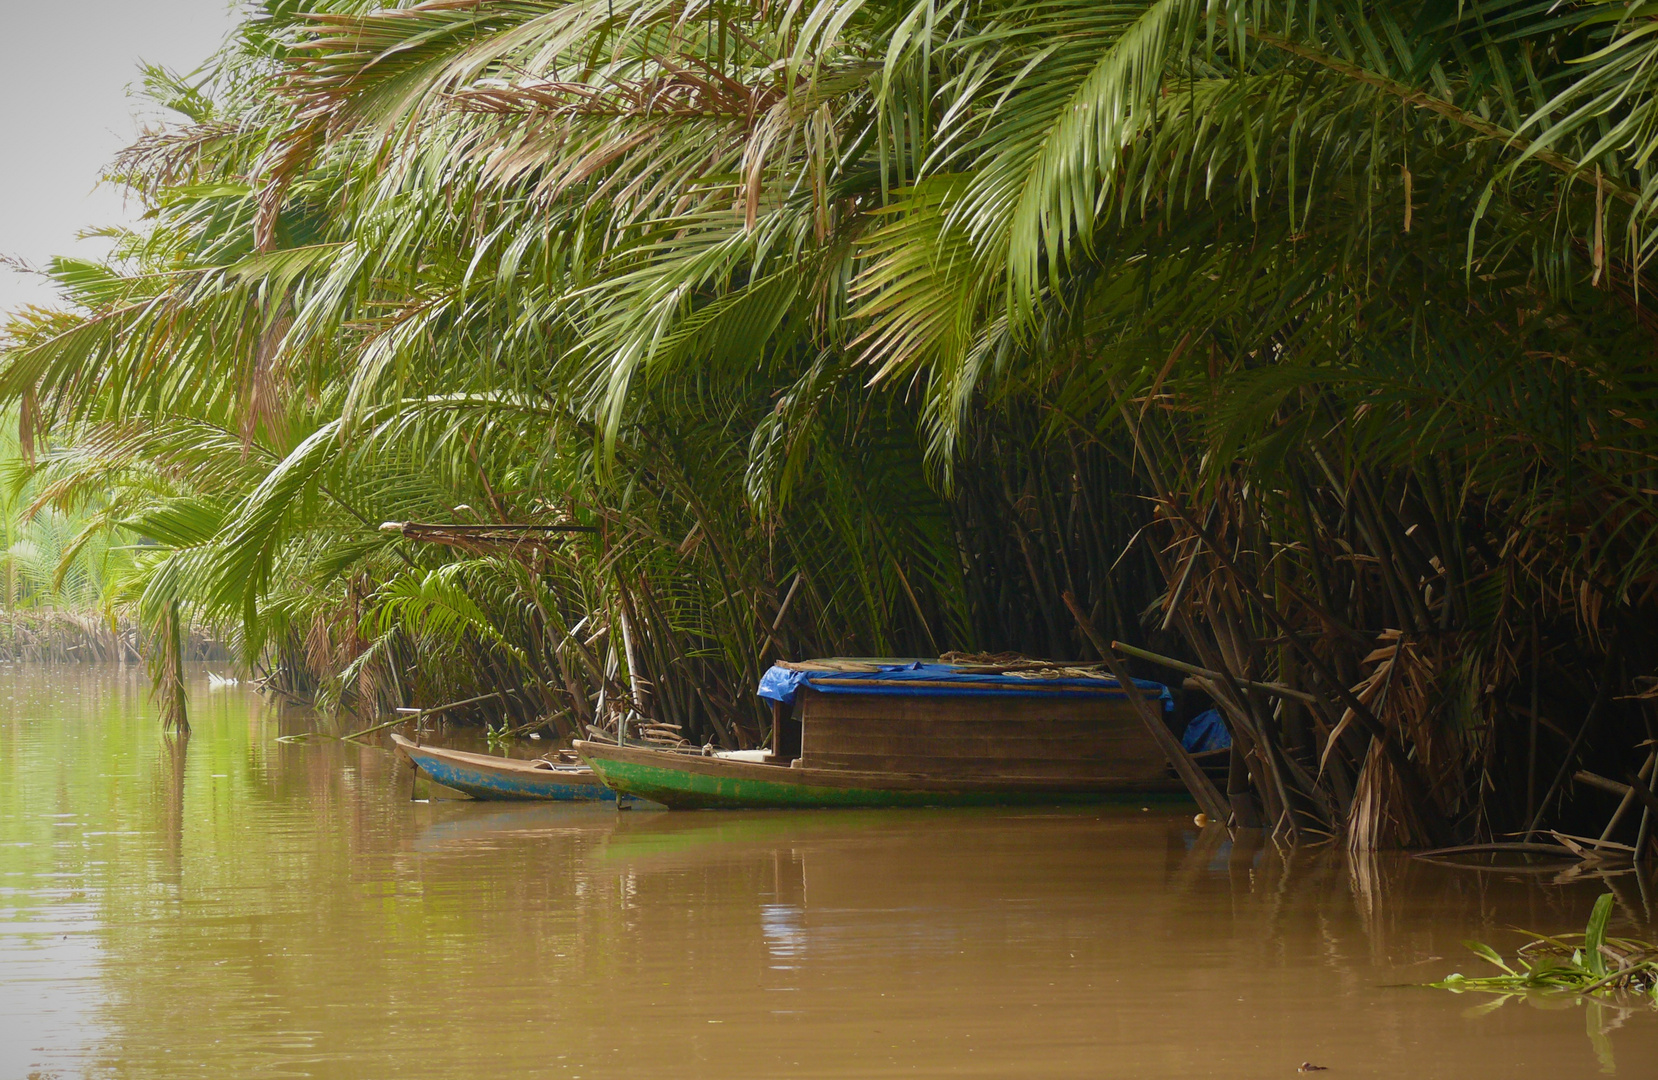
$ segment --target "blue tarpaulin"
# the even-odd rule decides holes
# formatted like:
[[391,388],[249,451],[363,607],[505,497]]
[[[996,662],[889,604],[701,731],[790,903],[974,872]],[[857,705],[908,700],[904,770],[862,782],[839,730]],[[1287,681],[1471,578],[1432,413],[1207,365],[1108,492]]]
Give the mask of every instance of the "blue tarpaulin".
[[[1094,696],[1119,699],[1126,696],[1114,679],[1080,677],[1032,678],[1003,674],[988,674],[961,670],[961,665],[917,661],[878,665],[874,671],[822,670],[796,670],[776,664],[763,675],[756,693],[759,697],[791,706],[801,685],[826,693],[926,696]],[[1163,684],[1135,679],[1134,685],[1144,691],[1155,691],[1165,711],[1173,711],[1173,697]]]
[[1195,715],[1188,724],[1182,737],[1182,745],[1190,754],[1229,748],[1232,744],[1231,736],[1220,713],[1214,708]]

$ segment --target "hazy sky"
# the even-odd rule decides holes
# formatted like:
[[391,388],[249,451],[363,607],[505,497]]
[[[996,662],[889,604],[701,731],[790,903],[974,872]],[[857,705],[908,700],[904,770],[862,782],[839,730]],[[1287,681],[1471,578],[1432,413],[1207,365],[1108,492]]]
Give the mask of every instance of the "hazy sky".
[[[232,0],[0,0],[0,253],[38,264],[54,254],[95,256],[107,249],[101,242],[75,239],[82,229],[127,222],[133,216],[116,190],[95,187],[102,169],[135,136],[145,116],[140,104],[127,96],[141,60],[181,71],[193,70],[216,49],[233,23]],[[0,310],[49,297],[50,290],[33,277],[0,266]]]

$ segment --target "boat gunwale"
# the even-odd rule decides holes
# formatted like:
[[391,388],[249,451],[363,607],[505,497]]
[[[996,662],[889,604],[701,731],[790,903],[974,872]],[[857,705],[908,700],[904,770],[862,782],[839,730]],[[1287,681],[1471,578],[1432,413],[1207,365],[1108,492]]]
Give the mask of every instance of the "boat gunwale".
[[415,761],[417,754],[457,764],[544,778],[553,777],[573,778],[578,783],[594,775],[590,767],[584,764],[563,765],[551,762],[546,763],[547,767],[535,765],[529,760],[499,757],[492,755],[420,744],[394,732],[389,732],[398,751]]

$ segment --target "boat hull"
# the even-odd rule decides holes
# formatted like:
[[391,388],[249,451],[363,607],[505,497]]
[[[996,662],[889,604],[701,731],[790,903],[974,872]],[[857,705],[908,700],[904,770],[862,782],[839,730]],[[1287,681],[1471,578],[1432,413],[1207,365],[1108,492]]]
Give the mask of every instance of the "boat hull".
[[591,770],[582,768],[540,769],[527,762],[419,745],[394,733],[392,738],[398,750],[432,781],[481,800],[500,801],[613,802],[618,798]]
[[714,808],[795,808],[1046,805],[1187,797],[1177,780],[1102,783],[1098,780],[1038,777],[942,778],[875,772],[762,764],[603,743],[576,742],[575,749],[607,786],[618,792],[656,802],[673,809]]

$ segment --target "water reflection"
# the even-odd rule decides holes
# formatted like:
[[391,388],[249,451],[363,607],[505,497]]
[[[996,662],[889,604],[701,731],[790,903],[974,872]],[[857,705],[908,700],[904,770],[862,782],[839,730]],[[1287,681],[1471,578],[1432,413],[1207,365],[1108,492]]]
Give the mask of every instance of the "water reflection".
[[1460,943],[1471,936],[1515,944],[1509,925],[1577,929],[1602,888],[1619,892],[1619,933],[1651,932],[1638,883],[1457,871],[1389,855],[1353,863],[1333,848],[1283,851],[1255,835],[1195,830],[1184,815],[1129,810],[706,814],[410,801],[410,775],[386,750],[322,740],[277,743],[308,723],[239,691],[197,697],[196,733],[188,742],[160,735],[136,677],[10,669],[0,675],[0,872],[0,1075],[364,1077],[369,1076],[729,1077],[1285,1075],[1309,1059],[1342,1076],[1501,1076],[1522,1068],[1578,1075],[1613,1067],[1635,1076],[1658,1048],[1655,1015],[1600,1007],[1551,1010],[1399,987],[1477,965]]
[[158,833],[163,861],[162,878],[177,886],[182,865],[184,836],[184,791],[190,734],[187,730],[167,733],[162,739],[163,751],[158,757],[156,773],[157,803],[160,809],[160,826]]

